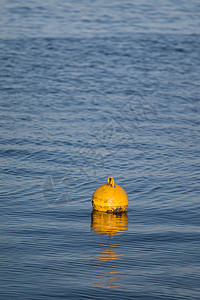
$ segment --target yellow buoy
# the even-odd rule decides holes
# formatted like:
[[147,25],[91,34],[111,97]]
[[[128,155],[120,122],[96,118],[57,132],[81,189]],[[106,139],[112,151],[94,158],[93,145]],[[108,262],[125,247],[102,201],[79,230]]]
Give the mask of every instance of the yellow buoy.
[[121,212],[126,211],[128,204],[128,198],[126,193],[124,189],[115,183],[113,177],[108,177],[107,184],[104,184],[97,188],[94,193],[91,200],[94,210],[105,212]]

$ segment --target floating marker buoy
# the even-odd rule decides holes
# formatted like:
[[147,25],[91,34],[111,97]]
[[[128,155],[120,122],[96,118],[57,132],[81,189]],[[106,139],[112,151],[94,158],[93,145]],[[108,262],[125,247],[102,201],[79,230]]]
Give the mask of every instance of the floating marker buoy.
[[94,193],[91,200],[94,210],[105,212],[114,212],[114,213],[126,211],[128,204],[128,198],[126,193],[124,189],[115,183],[113,177],[108,177],[107,184],[104,184],[97,188]]

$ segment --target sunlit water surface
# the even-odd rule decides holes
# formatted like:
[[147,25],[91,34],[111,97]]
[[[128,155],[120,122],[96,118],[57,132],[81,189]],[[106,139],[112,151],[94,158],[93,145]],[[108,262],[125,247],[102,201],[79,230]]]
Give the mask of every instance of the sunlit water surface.
[[[200,299],[200,261],[199,148],[199,114],[200,70],[199,1],[162,1],[162,3],[142,1],[63,1],[2,1],[0,13],[0,59],[1,177],[1,216],[0,289],[1,299],[182,299]],[[93,212],[90,200],[95,189],[106,181],[109,175],[128,192],[129,206],[127,213],[116,215]]]

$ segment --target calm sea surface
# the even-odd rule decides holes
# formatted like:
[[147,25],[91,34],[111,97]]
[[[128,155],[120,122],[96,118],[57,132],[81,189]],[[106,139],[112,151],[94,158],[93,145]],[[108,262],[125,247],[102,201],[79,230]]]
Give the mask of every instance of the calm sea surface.
[[[0,1],[0,118],[1,156],[0,179],[1,194],[0,209],[0,299],[41,299],[169,299],[200,299],[200,95],[200,1],[118,1],[91,1],[35,1],[24,1]],[[92,212],[91,199],[94,190],[106,181],[108,176],[113,176],[116,182],[126,190],[129,198],[129,205],[127,213],[116,215]]]

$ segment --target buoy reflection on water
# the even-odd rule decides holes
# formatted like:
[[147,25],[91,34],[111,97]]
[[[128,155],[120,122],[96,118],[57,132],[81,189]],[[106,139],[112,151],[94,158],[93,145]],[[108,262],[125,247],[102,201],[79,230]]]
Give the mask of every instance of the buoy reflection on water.
[[125,258],[125,254],[123,250],[120,246],[120,241],[115,242],[115,237],[119,235],[124,234],[128,229],[128,216],[127,212],[124,212],[117,214],[102,212],[93,210],[91,214],[91,228],[92,232],[99,236],[100,235],[104,239],[99,246],[101,246],[97,254],[92,257],[92,265],[95,267],[102,268],[102,274],[99,276],[97,284],[95,286],[106,288],[116,288],[119,286],[122,279],[126,274],[126,270],[122,270],[122,267],[118,268],[120,261]]
[[95,234],[112,236],[122,234],[127,231],[128,227],[128,216],[127,212],[122,212],[118,214],[109,213],[93,210],[91,216],[91,226],[92,230]]

